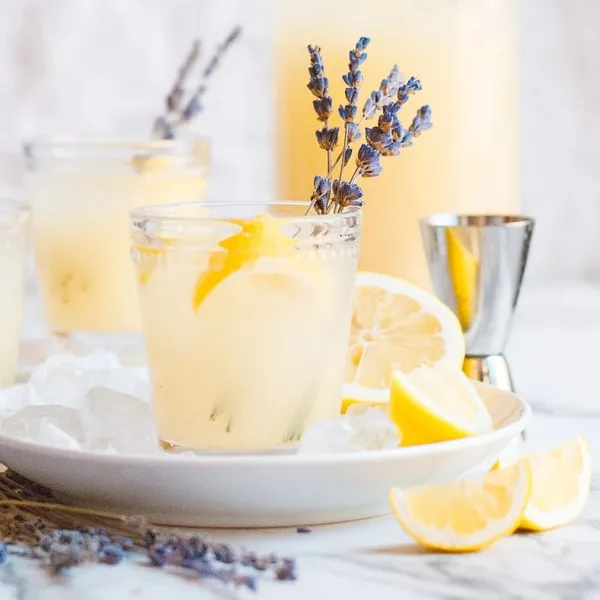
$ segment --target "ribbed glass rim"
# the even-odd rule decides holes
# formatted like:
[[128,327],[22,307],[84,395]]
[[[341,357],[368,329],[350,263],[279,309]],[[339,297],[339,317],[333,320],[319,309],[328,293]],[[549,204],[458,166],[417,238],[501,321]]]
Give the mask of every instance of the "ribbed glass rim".
[[487,228],[498,227],[520,227],[534,224],[534,218],[522,215],[492,214],[484,213],[478,214],[474,213],[470,214],[450,213],[439,213],[420,218],[421,224],[425,226],[446,228],[451,227],[483,227]]
[[58,158],[67,158],[74,155],[90,153],[105,154],[137,154],[141,152],[167,153],[173,155],[186,155],[196,152],[199,147],[209,148],[210,144],[210,138],[203,136],[198,136],[182,139],[165,140],[114,138],[68,138],[40,136],[27,140],[23,143],[23,149],[26,155],[51,156]]
[[[237,208],[246,209],[257,208],[255,215],[269,213],[269,208],[286,207],[299,209],[299,215],[271,215],[276,219],[288,222],[302,221],[304,223],[340,223],[349,218],[355,218],[361,214],[361,209],[357,207],[349,207],[341,213],[335,213],[324,215],[313,213],[305,214],[312,203],[305,201],[282,200],[261,202],[256,201],[248,202],[235,201],[231,202],[221,202],[215,201],[167,204],[137,207],[130,211],[130,219],[137,222],[142,220],[159,221],[165,224],[177,224],[218,223],[228,221],[235,217],[230,215],[220,217],[213,212],[230,211]],[[189,216],[173,214],[178,210],[196,208],[206,209],[210,214]]]

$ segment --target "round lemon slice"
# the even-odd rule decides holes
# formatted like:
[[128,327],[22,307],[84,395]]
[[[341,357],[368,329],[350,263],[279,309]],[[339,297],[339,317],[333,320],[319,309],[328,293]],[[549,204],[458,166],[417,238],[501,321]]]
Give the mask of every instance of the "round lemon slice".
[[493,423],[485,405],[468,379],[458,367],[441,363],[432,368],[422,367],[408,374],[398,371],[393,373],[389,407],[389,418],[401,429],[403,446],[434,443],[457,439],[490,431],[493,427]]
[[403,491],[394,487],[390,492],[389,497],[392,510],[405,531],[419,543],[428,548],[452,552],[462,552],[477,551],[514,532],[518,526],[530,494],[531,478],[528,466],[522,461],[510,467],[490,472],[481,477],[445,484]]
[[423,365],[433,366],[439,363],[447,363],[461,368],[464,357],[464,339],[459,321],[445,305],[429,293],[402,280],[385,275],[367,272],[358,272],[356,282],[346,380],[343,395],[343,410],[353,403],[364,401],[374,404],[388,402],[392,371],[399,370],[407,373]]
[[582,436],[574,440],[557,446],[548,453],[534,453],[524,457],[532,473],[532,492],[521,522],[521,528],[537,531],[542,531],[572,522],[580,515],[586,504],[589,494],[591,479],[591,458],[588,444]]

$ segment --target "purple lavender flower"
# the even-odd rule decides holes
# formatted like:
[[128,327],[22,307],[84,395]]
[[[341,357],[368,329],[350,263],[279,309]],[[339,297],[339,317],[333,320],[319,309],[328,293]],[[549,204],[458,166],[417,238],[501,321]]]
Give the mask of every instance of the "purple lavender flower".
[[325,150],[332,150],[336,148],[338,144],[339,131],[339,127],[329,128],[325,127],[319,131],[315,131],[319,147]]
[[378,126],[382,131],[386,132],[390,132],[397,126],[399,122],[397,114],[401,106],[399,103],[391,103],[383,107],[382,112],[378,120]]
[[409,100],[410,96],[423,89],[420,80],[414,77],[410,77],[410,79],[404,84],[399,86],[397,96],[398,103],[402,106],[404,104]]
[[385,132],[379,127],[366,128],[365,137],[369,146],[378,152],[382,156],[395,156],[399,154],[402,146],[401,141],[393,139],[391,132]]
[[362,206],[362,201],[360,200],[363,195],[363,190],[356,183],[343,182],[339,183],[336,179],[335,184],[335,200],[339,206],[345,207],[350,206]]
[[348,143],[351,143],[357,141],[361,138],[360,126],[356,123],[347,123],[346,128],[347,135],[348,139]]
[[341,106],[337,109],[340,116],[345,123],[349,123],[353,122],[356,115],[357,109],[356,105],[347,104],[349,105]]
[[[381,157],[398,156],[403,148],[411,146],[415,138],[432,126],[430,109],[427,105],[419,109],[408,130],[404,128],[398,117],[398,112],[411,96],[422,89],[421,83],[415,76],[404,82],[397,65],[393,66],[388,76],[382,80],[378,89],[373,91],[364,103],[360,120],[356,121],[359,90],[363,80],[361,68],[367,57],[366,49],[370,39],[361,37],[349,54],[348,72],[341,77],[346,85],[344,92],[346,104],[339,106],[338,113],[344,124],[344,135],[342,147],[333,162],[331,154],[339,142],[339,129],[329,128],[327,120],[331,117],[332,107],[328,81],[324,74],[320,47],[309,47],[311,58],[309,90],[318,98],[313,103],[319,118],[325,121],[325,127],[316,133],[318,144],[328,152],[327,173],[325,177],[316,176],[308,214],[314,205],[318,213],[342,212],[348,206],[362,206],[363,191],[356,182],[361,177],[376,177],[382,172]],[[361,138],[360,126],[365,119],[372,119],[378,115],[377,125],[365,129],[365,143],[360,146],[355,158],[356,168],[349,181],[344,181],[343,171],[353,155],[351,144]],[[340,167],[338,178],[333,179],[333,171],[339,163]]]
[[424,105],[418,110],[416,115],[410,127],[410,132],[415,136],[413,137],[418,137],[423,132],[431,128],[434,125],[431,121],[431,109],[428,105]]
[[362,176],[369,177],[373,177],[379,175],[381,168],[379,161],[380,155],[377,151],[366,144],[362,144],[359,149],[356,160],[356,164]]
[[314,109],[318,116],[318,121],[326,122],[330,118],[333,111],[333,100],[329,97],[328,97],[312,101]]
[[187,124],[202,112],[202,104],[201,100],[207,90],[207,82],[230,47],[240,35],[241,27],[235,27],[218,47],[208,64],[202,72],[200,83],[186,100],[186,84],[192,70],[198,61],[200,53],[200,44],[199,40],[194,41],[190,50],[187,55],[185,60],[178,70],[176,78],[165,100],[166,113],[158,117],[153,124],[153,136],[162,139],[174,139],[177,128],[183,124]]

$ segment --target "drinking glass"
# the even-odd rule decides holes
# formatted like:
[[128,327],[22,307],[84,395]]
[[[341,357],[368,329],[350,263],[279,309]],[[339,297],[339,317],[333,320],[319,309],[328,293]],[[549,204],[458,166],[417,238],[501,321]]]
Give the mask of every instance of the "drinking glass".
[[23,313],[26,277],[28,238],[28,226],[30,218],[30,209],[26,204],[11,200],[0,200],[0,277],[2,282],[0,288],[0,387],[10,386],[14,383],[16,375],[19,343]]
[[163,447],[198,450],[253,451],[284,449],[296,444],[310,423],[339,416],[351,320],[352,298],[360,242],[361,216],[359,209],[339,214],[306,216],[306,202],[278,202],[259,205],[218,203],[144,207],[131,212],[132,254],[137,272],[139,297],[151,379],[157,432]]
[[133,142],[88,141],[82,142],[39,141],[26,145],[25,152],[28,159],[27,190],[33,209],[33,229],[39,286],[50,328],[54,334],[65,335],[77,332],[104,334],[139,332],[141,328],[134,275],[129,255],[128,212],[136,206],[203,200],[208,176],[209,142],[203,139],[190,140]]

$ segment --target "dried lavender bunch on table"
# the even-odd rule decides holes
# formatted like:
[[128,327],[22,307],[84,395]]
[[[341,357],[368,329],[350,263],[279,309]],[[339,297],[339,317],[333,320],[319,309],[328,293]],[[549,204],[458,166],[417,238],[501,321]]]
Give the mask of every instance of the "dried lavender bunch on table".
[[72,569],[87,563],[117,565],[126,559],[169,571],[190,573],[203,582],[211,582],[229,587],[256,590],[262,580],[284,582],[295,581],[297,577],[296,561],[292,558],[270,554],[260,554],[211,540],[208,536],[196,534],[182,534],[177,530],[167,528],[153,529],[145,518],[138,516],[131,517],[109,512],[58,504],[51,491],[12,472],[0,473],[0,565],[16,557],[33,559],[53,576],[63,576]]
[[202,110],[202,100],[208,88],[209,81],[225,55],[241,34],[241,27],[235,27],[218,47],[207,64],[201,72],[200,79],[196,86],[189,90],[187,87],[193,71],[199,62],[201,51],[201,43],[199,39],[194,41],[184,61],[179,68],[175,79],[166,97],[164,112],[156,118],[153,127],[153,137],[160,139],[174,139],[181,128],[189,124]]
[[[402,149],[411,146],[415,137],[432,127],[430,107],[426,105],[419,108],[409,127],[405,129],[398,116],[398,112],[411,96],[422,89],[420,81],[413,77],[404,82],[396,64],[377,89],[373,91],[363,104],[360,117],[357,121],[359,96],[363,80],[361,66],[367,59],[366,50],[370,42],[369,38],[361,37],[349,54],[348,72],[341,77],[345,85],[345,104],[338,107],[338,114],[343,123],[342,128],[329,125],[333,112],[333,103],[319,46],[308,46],[311,64],[309,70],[310,79],[307,87],[316,98],[312,103],[318,119],[324,126],[315,132],[318,144],[327,154],[327,170],[324,176],[317,175],[314,180],[310,206],[307,213],[314,209],[318,214],[342,212],[346,207],[363,205],[363,191],[357,182],[361,177],[376,177],[382,173],[381,157],[399,156]],[[364,128],[364,140],[355,155],[354,168],[349,177],[344,172],[351,162],[354,152],[353,144],[362,138],[361,125],[378,116],[377,125]]]

